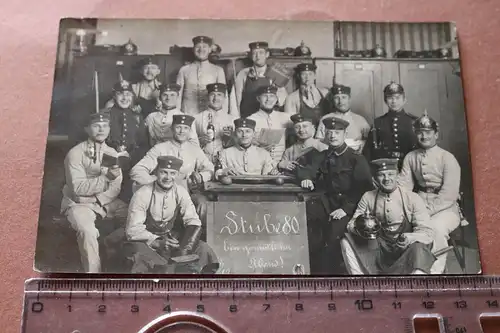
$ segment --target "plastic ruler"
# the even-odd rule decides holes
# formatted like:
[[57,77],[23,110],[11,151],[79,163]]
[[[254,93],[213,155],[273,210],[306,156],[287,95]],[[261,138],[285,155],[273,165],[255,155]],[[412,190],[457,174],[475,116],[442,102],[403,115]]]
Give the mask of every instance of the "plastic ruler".
[[108,333],[233,332],[264,332],[283,333],[340,332],[344,333],[365,332],[379,333],[440,332],[466,333],[471,332],[500,332],[500,278],[480,276],[438,277],[393,277],[319,278],[244,278],[194,279],[190,276],[182,279],[35,279],[26,281],[22,329],[26,333]]

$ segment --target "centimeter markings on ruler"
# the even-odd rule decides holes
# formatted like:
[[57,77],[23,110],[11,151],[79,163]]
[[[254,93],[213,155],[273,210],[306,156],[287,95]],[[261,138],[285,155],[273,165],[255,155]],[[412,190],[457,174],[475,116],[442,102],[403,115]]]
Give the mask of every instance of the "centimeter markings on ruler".
[[[81,328],[93,321],[104,332],[113,332],[123,325],[120,329],[134,327],[134,332],[163,313],[174,313],[178,311],[189,311],[209,314],[237,332],[244,328],[247,332],[287,332],[304,326],[309,314],[315,321],[317,331],[330,330],[329,314],[343,314],[334,318],[341,327],[343,319],[347,328],[362,324],[376,327],[371,332],[391,332],[381,330],[389,324],[394,325],[394,332],[413,332],[411,322],[416,314],[439,316],[447,332],[466,333],[468,328],[477,333],[478,318],[483,315],[496,315],[500,309],[499,302],[495,297],[500,294],[500,277],[475,276],[433,277],[365,277],[343,278],[261,278],[179,279],[34,279],[27,281],[25,288],[24,333],[49,332],[57,316],[58,327],[62,326],[85,333]],[[142,317],[124,316],[142,311]],[[80,312],[79,318],[71,317],[73,312]],[[248,314],[256,321],[249,323]],[[270,320],[275,313],[281,315]],[[305,314],[300,319],[297,314]],[[365,323],[358,322],[361,317]]]

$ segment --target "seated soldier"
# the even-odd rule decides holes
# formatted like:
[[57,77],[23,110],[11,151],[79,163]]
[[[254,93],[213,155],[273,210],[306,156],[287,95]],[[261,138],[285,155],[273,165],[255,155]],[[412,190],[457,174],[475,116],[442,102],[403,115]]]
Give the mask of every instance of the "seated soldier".
[[[341,240],[342,251],[347,269],[350,275],[375,274],[395,274],[399,275],[412,274],[429,274],[436,258],[431,251],[433,245],[434,231],[430,224],[430,218],[423,201],[417,194],[398,186],[397,180],[398,172],[398,159],[380,159],[372,162],[377,170],[375,178],[378,184],[378,189],[367,192],[362,197],[352,218],[348,224],[346,237]],[[378,238],[369,240],[364,239],[363,231],[356,219],[364,214],[372,215],[380,228],[378,233],[373,234]]]
[[313,138],[316,128],[313,123],[314,119],[311,115],[305,115],[298,113],[291,116],[290,118],[294,125],[294,130],[297,141],[293,145],[286,149],[278,166],[279,170],[286,173],[293,173],[298,165],[300,165],[299,161],[300,157],[312,150],[315,149],[321,152],[328,149],[328,145],[324,144],[319,140]]
[[220,164],[220,168],[216,172],[216,178],[222,175],[227,176],[241,175],[245,174],[254,175],[261,175],[276,174],[277,172],[269,152],[263,148],[258,147],[252,144],[253,136],[254,138],[255,120],[241,118],[234,120],[235,130],[235,145],[226,149],[221,152],[219,160]]
[[[101,273],[101,263],[98,244],[99,232],[95,225],[96,218],[127,218],[127,205],[117,198],[121,190],[122,176],[121,170],[117,165],[117,152],[105,143],[110,131],[109,114],[105,113],[91,114],[89,123],[85,129],[88,135],[88,140],[77,145],[69,151],[64,161],[66,182],[63,189],[63,197],[61,205],[61,213],[65,214],[72,227],[77,233],[77,239],[84,271],[88,273]],[[106,158],[114,161],[110,163],[105,163]]]
[[194,201],[197,211],[203,223],[206,223],[206,197],[199,191],[203,184],[212,179],[214,171],[214,167],[200,147],[188,140],[191,134],[194,117],[187,115],[174,115],[172,123],[173,135],[173,140],[160,143],[151,148],[146,154],[132,169],[130,173],[131,179],[135,182],[134,189],[141,186],[154,183],[157,178],[154,171],[157,166],[157,158],[160,156],[176,156],[184,161],[180,170],[177,179],[177,183],[190,191],[192,200]]
[[[431,219],[431,223],[436,232],[435,236],[436,250],[447,247],[450,233],[460,225],[461,218],[458,204],[461,172],[459,164],[453,154],[443,149],[437,145],[438,133],[438,123],[428,116],[426,111],[423,116],[417,119],[413,124],[413,128],[417,137],[419,148],[408,153],[404,159],[401,172],[398,180],[400,185],[410,191],[415,190],[425,203]],[[432,269],[432,274],[442,274],[445,270],[447,254],[440,256]]]
[[[216,255],[207,244],[199,240],[202,232],[201,221],[190,198],[187,190],[181,186],[176,185],[175,180],[184,161],[173,156],[159,156],[157,160],[157,167],[155,173],[156,178],[155,182],[142,187],[135,192],[131,200],[125,233],[129,242],[124,245],[126,256],[132,263],[131,273],[147,273],[152,271],[165,273],[170,272],[167,268],[172,257],[181,257],[196,253],[197,257],[191,259],[187,272],[200,273],[206,265],[217,263]],[[179,272],[178,267],[173,272]]]

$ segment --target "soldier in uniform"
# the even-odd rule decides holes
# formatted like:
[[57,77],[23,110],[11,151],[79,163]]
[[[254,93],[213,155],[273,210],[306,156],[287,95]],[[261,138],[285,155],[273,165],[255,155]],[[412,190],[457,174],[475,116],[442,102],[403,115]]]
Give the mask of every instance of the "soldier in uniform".
[[313,64],[301,63],[296,68],[300,84],[299,88],[288,96],[285,101],[284,112],[292,115],[298,113],[313,120],[313,124],[317,127],[321,119],[324,115],[325,110],[324,101],[329,90],[322,88],[318,88],[316,85],[316,72],[317,66]]
[[329,144],[329,149],[322,151],[313,150],[303,156],[303,164],[297,168],[296,175],[301,187],[312,191],[317,188],[325,190],[323,205],[326,213],[324,217],[325,227],[326,248],[323,252],[323,269],[326,274],[343,274],[342,264],[343,260],[340,248],[340,240],[343,236],[348,222],[353,214],[359,200],[364,193],[372,188],[372,183],[369,165],[364,156],[357,154],[345,143],[346,129],[349,125],[347,121],[335,117],[331,117],[323,120],[326,130],[326,137]]
[[363,153],[369,161],[381,158],[397,158],[399,161],[398,166],[401,170],[402,163],[406,154],[417,147],[417,140],[412,128],[413,124],[417,117],[406,112],[404,108],[406,101],[405,93],[402,85],[392,82],[384,88],[384,100],[390,110],[387,113],[375,119],[374,124],[371,129]]
[[219,83],[207,84],[209,102],[208,109],[200,113],[195,116],[195,128],[200,141],[200,145],[207,156],[216,166],[218,159],[218,155],[221,150],[230,146],[233,127],[233,123],[234,117],[223,110],[223,106],[226,100],[227,89],[225,84]]
[[[234,84],[233,92],[231,98],[232,102],[230,112],[233,116],[244,118],[248,117],[259,110],[259,103],[258,98],[261,87],[268,86],[270,81],[270,73],[271,67],[266,63],[270,55],[267,42],[253,42],[249,44],[252,66],[241,70],[237,75]],[[277,91],[278,100],[276,106],[283,106],[287,95],[285,87],[280,87]]]
[[[160,107],[159,99],[159,89],[161,82],[157,79],[161,71],[158,65],[153,62],[151,58],[146,59],[141,61],[141,71],[142,79],[138,82],[131,85],[133,91],[135,95],[134,107],[143,115],[144,119],[152,112]],[[115,104],[113,99],[106,104],[106,108],[110,108]]]
[[143,186],[135,192],[130,204],[125,233],[129,242],[125,244],[126,255],[132,263],[132,273],[147,273],[153,271],[163,273],[168,273],[169,259],[173,257],[197,254],[200,258],[193,262],[192,272],[199,273],[203,267],[209,264],[218,263],[215,254],[207,244],[200,240],[202,229],[202,224],[187,190],[183,187],[177,185],[175,181],[183,164],[182,160],[174,156],[159,156],[157,159],[155,175],[156,180],[152,183]]
[[[352,218],[348,224],[346,237],[341,241],[342,249],[349,275],[378,274],[395,274],[399,275],[418,274],[429,274],[436,259],[431,251],[434,238],[434,231],[431,225],[429,215],[421,198],[410,190],[405,189],[397,185],[398,166],[398,159],[380,159],[372,162],[376,170],[375,178],[378,185],[378,189],[367,192],[362,197]],[[360,237],[360,232],[355,226],[355,221],[359,217],[366,218],[374,218],[381,227],[376,239],[367,241]]]
[[[322,120],[327,118],[334,117],[340,118],[348,121],[350,125],[347,129],[346,144],[356,152],[361,153],[365,144],[370,128],[370,126],[364,117],[351,111],[351,88],[343,85],[339,85],[335,84],[331,89],[326,99],[325,106],[327,108],[333,107],[333,111],[324,116]],[[322,140],[325,140],[325,128],[323,122],[320,121],[315,138]]]
[[[177,77],[177,83],[181,87],[180,92],[179,106],[180,110],[186,114],[194,116],[200,112],[206,110],[208,105],[208,93],[205,86],[210,83],[226,83],[226,79],[224,71],[222,68],[209,62],[209,57],[213,42],[212,38],[204,36],[198,36],[193,38],[194,49],[193,49],[196,60],[192,63],[184,66],[179,70]],[[229,106],[225,105],[224,108],[227,112]]]
[[[254,142],[257,146],[264,148],[269,151],[274,162],[276,164],[280,161],[285,150],[287,138],[292,127],[292,123],[288,114],[275,110],[274,108],[278,100],[278,88],[274,85],[270,85],[268,82],[268,85],[261,86],[257,92],[259,106],[258,111],[249,116],[248,119],[254,120],[256,123]],[[269,139],[269,137],[273,137],[276,136],[275,138]]]
[[203,183],[211,180],[214,173],[214,166],[206,156],[198,145],[192,143],[189,139],[194,117],[187,115],[173,115],[172,129],[174,134],[173,140],[160,143],[151,148],[146,154],[132,169],[130,173],[131,178],[135,183],[135,188],[152,183],[158,178],[153,172],[157,166],[157,157],[169,155],[174,156],[183,160],[183,164],[179,171],[177,179],[178,184],[189,190],[198,214],[204,224],[206,221],[206,197],[199,191]]
[[[98,244],[99,232],[95,225],[96,218],[121,218],[125,221],[127,214],[127,205],[117,198],[121,190],[122,172],[117,166],[117,152],[105,143],[110,131],[109,115],[105,113],[90,114],[89,124],[85,128],[88,135],[88,140],[78,144],[69,151],[64,161],[66,182],[63,189],[63,197],[61,205],[61,211],[67,218],[72,227],[77,232],[77,240],[84,271],[88,273],[101,273],[101,263]],[[103,163],[106,158],[114,160],[110,163]]]
[[[426,112],[414,124],[414,128],[418,141],[419,148],[408,153],[405,157],[399,179],[400,185],[410,191],[415,190],[424,201],[430,216],[432,226],[435,230],[435,250],[439,250],[448,246],[449,234],[460,225],[461,219],[458,203],[461,174],[461,169],[457,160],[452,154],[436,144],[439,134],[437,122],[428,116]],[[438,258],[430,273],[442,274],[445,269],[447,253]]]
[[256,146],[252,144],[256,123],[250,119],[241,118],[234,120],[235,132],[235,145],[223,150],[220,155],[220,169],[216,171],[216,178],[222,175],[226,176],[241,175],[262,175],[277,174],[275,166],[269,152],[262,148]]
[[143,157],[149,146],[148,142],[147,133],[142,116],[132,110],[133,100],[133,93],[130,82],[123,80],[114,85],[115,97],[114,95],[115,104],[109,109],[105,111],[109,113],[110,119],[110,133],[106,141],[106,143],[117,151],[121,162],[120,163],[124,173],[123,189],[119,196],[128,203],[131,197],[131,183],[128,175],[129,169]]
[[313,138],[316,128],[314,125],[314,116],[311,114],[306,114],[298,113],[291,116],[290,118],[294,125],[294,129],[297,141],[296,143],[286,149],[278,166],[279,170],[286,173],[290,173],[294,174],[296,168],[300,163],[299,159],[305,154],[314,149],[318,150],[320,152],[328,148],[328,145],[314,138]]
[[[145,124],[148,130],[149,134],[150,147],[152,147],[158,143],[167,141],[173,139],[172,124],[173,116],[184,114],[177,107],[178,98],[180,89],[180,86],[176,84],[164,84],[159,87],[161,107],[160,110],[152,113],[145,119]],[[189,140],[199,145],[198,137],[193,123],[193,126]]]

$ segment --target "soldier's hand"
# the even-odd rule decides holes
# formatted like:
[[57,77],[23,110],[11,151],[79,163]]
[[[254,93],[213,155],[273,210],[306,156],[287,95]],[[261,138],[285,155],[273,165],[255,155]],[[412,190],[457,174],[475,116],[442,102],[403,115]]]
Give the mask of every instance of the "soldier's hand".
[[340,209],[338,209],[334,211],[330,214],[330,219],[336,219],[334,220],[340,219],[348,215],[346,213],[343,209],[338,208]]
[[192,173],[191,177],[194,183],[197,184],[201,184],[203,183],[203,179],[200,173],[195,171],[195,172]]
[[396,245],[401,248],[405,248],[409,246],[410,245],[410,241],[409,241],[408,237],[407,237],[403,234],[402,234],[398,237]]
[[106,178],[107,178],[110,180],[114,180],[119,177],[121,173],[121,169],[117,166],[113,167],[108,168],[108,170],[106,174]]
[[279,167],[280,165],[280,168],[290,171],[294,171],[299,164],[295,161],[281,161]]
[[164,240],[165,244],[164,242],[165,249],[175,248],[176,249],[180,247],[179,243],[176,239],[172,238],[167,238]]
[[141,113],[142,109],[140,105],[135,105],[131,107],[131,110],[136,113]]
[[314,190],[315,187],[312,181],[310,180],[303,180],[301,183],[301,187],[305,189],[307,189],[311,191]]
[[273,168],[269,173],[269,175],[274,175],[272,176],[278,175],[280,174],[279,170],[277,168]]
[[83,197],[79,196],[75,198],[75,202],[83,204],[87,204],[96,203],[97,201],[96,197],[92,196],[93,197]]
[[235,176],[240,174],[236,169],[232,168],[227,168],[225,174],[229,176]]

